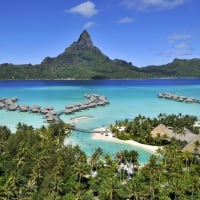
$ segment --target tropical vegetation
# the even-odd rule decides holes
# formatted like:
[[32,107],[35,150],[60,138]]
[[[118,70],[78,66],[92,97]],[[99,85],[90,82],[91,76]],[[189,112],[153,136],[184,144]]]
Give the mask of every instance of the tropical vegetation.
[[[122,121],[116,121],[114,125],[110,125],[110,128],[115,135],[120,139],[127,140],[129,139],[137,141],[144,144],[159,145],[157,146],[163,145],[170,142],[166,135],[160,136],[153,138],[150,133],[154,128],[160,124],[163,124],[171,129],[173,129],[174,133],[178,134],[185,135],[185,128],[196,134],[199,134],[199,128],[193,126],[196,121],[198,120],[196,116],[187,115],[183,115],[180,113],[177,115],[173,114],[167,115],[165,113],[161,113],[156,117],[152,118],[143,116],[141,115],[136,116],[133,120],[130,120],[126,119]],[[120,131],[120,127],[124,127],[122,131]],[[174,139],[176,139],[175,136]]]
[[[70,133],[70,126],[62,122],[51,123],[48,127],[35,128],[24,124],[19,123],[17,127],[16,133],[12,133],[6,126],[0,126],[0,199],[52,200],[128,200],[146,200],[153,199],[157,200],[178,199],[200,199],[200,160],[198,155],[187,152],[182,152],[180,143],[174,140],[157,151],[157,155],[152,155],[147,163],[142,165],[138,162],[139,154],[135,150],[128,151],[123,149],[114,156],[103,152],[100,147],[95,149],[93,153],[89,156],[78,147],[80,146],[64,145],[64,140]],[[196,148],[200,148],[200,144],[196,144]],[[143,127],[139,130],[143,131]],[[141,122],[138,126],[142,125]]]

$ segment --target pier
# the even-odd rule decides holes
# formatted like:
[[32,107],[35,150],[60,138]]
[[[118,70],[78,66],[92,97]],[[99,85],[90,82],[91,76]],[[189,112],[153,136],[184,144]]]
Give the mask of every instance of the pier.
[[92,130],[84,129],[79,128],[73,125],[70,127],[71,129],[72,130],[85,133],[98,133],[103,134],[106,132],[104,131],[96,131]]
[[167,99],[172,100],[179,102],[190,103],[196,103],[200,104],[200,99],[197,98],[184,96],[170,93],[171,92],[163,92],[165,93],[159,92],[158,95],[159,98]]
[[[53,106],[49,105],[43,108],[39,105],[34,105],[30,106],[25,104],[21,105],[17,105],[18,97],[14,97],[10,98],[4,97],[0,98],[0,109],[3,109],[8,111],[12,111],[25,112],[41,114],[43,115],[46,122],[50,123],[52,122],[61,120],[60,116],[64,114],[73,114],[73,113],[82,111],[82,110],[94,108],[100,106],[104,106],[108,104],[109,104],[109,102],[106,97],[101,95],[95,94],[85,94],[84,96],[87,100],[86,102],[72,105],[66,105],[66,107],[62,110],[56,112]],[[89,131],[84,131],[87,132]]]

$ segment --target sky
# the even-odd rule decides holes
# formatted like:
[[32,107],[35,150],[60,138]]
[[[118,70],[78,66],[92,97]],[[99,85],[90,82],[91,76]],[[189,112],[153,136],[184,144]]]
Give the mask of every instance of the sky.
[[83,30],[87,30],[90,35],[95,46],[111,59],[121,59],[130,62],[137,67],[141,67],[149,65],[160,65],[170,63],[176,58],[185,59],[200,58],[200,0],[97,0],[0,0],[0,63],[27,64],[39,64],[46,56],[55,57],[61,53],[75,41],[77,41]]

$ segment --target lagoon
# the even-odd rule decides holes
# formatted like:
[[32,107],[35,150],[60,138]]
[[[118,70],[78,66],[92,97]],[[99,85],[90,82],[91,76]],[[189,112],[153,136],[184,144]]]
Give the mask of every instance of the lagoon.
[[[92,116],[92,118],[84,119],[76,123],[78,127],[91,130],[98,127],[107,126],[113,123],[117,120],[132,119],[139,114],[151,117],[156,117],[159,113],[176,114],[180,113],[194,115],[200,118],[200,103],[189,104],[173,101],[161,99],[157,97],[158,92],[169,92],[180,95],[187,96],[191,96],[200,99],[200,79],[145,79],[123,80],[44,80],[12,81],[0,81],[0,98],[5,97],[12,97],[17,96],[19,99],[17,103],[32,105],[38,104],[44,107],[48,105],[54,106],[55,110],[58,111],[64,109],[66,105],[68,105],[85,102],[84,94],[90,94],[94,93],[106,96],[110,102],[110,104],[102,107],[93,108],[69,115],[61,115],[61,119],[66,122],[69,122],[71,118],[82,116]],[[105,152],[111,153],[113,155],[118,151],[122,149],[133,149],[133,148],[139,152],[139,159],[140,163],[145,163],[152,154],[139,148],[127,145],[92,139],[92,134],[90,133],[73,132],[73,133],[66,141],[66,143],[78,144],[89,155],[99,146],[103,148]],[[19,121],[35,127],[39,127],[43,125],[47,125],[42,116],[38,114],[28,113],[12,112],[4,110],[0,110],[0,125],[6,125],[14,132]]]

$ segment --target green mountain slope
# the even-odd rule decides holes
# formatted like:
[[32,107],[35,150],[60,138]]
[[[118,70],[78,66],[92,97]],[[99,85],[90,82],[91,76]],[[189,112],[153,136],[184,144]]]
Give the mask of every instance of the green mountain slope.
[[140,69],[145,73],[154,74],[155,76],[160,77],[200,77],[200,59],[196,59],[198,58],[189,60],[183,59],[173,59],[175,60],[171,63],[165,65],[159,66],[150,66],[142,68]]
[[0,66],[0,79],[116,79],[139,78],[172,77],[200,77],[200,59],[184,60],[176,59],[171,63],[161,66],[150,66],[139,68],[123,60],[117,59],[113,60],[108,57],[101,52],[96,46],[94,46],[90,36],[87,31],[83,31],[80,36],[78,40],[74,42],[62,53],[55,57],[46,57],[40,64],[36,65],[27,64],[21,65],[17,65],[5,63]]

